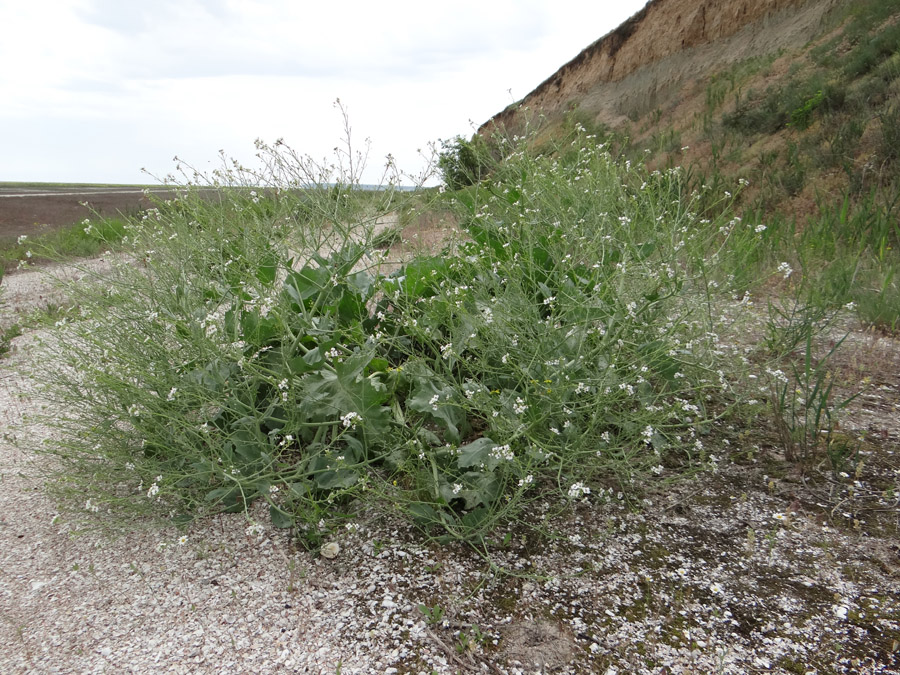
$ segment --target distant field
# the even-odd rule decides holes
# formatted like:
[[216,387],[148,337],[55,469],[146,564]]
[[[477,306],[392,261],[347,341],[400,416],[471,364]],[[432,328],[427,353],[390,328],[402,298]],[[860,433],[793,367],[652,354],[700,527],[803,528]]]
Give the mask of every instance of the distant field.
[[0,242],[14,239],[23,234],[30,235],[71,225],[84,219],[94,217],[95,213],[108,217],[124,214],[133,214],[152,205],[143,192],[148,187],[158,196],[164,196],[172,190],[156,186],[11,182],[0,182]]

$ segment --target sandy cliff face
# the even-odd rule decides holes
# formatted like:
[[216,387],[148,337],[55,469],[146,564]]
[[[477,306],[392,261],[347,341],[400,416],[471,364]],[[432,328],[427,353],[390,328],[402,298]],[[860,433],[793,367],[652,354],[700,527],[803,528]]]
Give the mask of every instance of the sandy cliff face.
[[651,0],[644,9],[616,29],[590,45],[519,102],[496,115],[481,127],[481,131],[489,131],[498,125],[516,129],[522,109],[542,112],[549,117],[560,115],[574,105],[604,123],[616,126],[627,116],[639,116],[671,102],[685,83],[707,77],[733,62],[803,44],[817,34],[826,13],[843,0]]

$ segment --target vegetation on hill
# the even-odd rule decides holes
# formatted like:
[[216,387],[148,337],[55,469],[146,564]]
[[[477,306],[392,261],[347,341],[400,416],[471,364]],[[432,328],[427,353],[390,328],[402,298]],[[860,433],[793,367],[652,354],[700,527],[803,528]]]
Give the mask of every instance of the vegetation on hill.
[[[832,379],[827,332],[846,309],[885,331],[898,327],[896,200],[885,198],[894,184],[894,160],[885,155],[876,185],[850,183],[838,203],[825,203],[806,223],[779,214],[773,189],[790,185],[784,174],[810,165],[804,139],[853,123],[862,109],[855,92],[895,63],[877,38],[860,48],[852,35],[876,25],[892,31],[883,3],[858,3],[833,35],[814,44],[791,77],[808,79],[758,95],[743,87],[766,63],[745,64],[714,80],[707,109],[700,121],[715,153],[679,169],[673,140],[635,157],[643,142],[589,127],[574,113],[560,134],[470,141],[458,139],[446,145],[440,164],[450,191],[362,193],[355,175],[334,175],[281,146],[262,148],[266,174],[216,176],[119,229],[109,230],[131,262],[72,290],[72,321],[62,319],[48,395],[64,413],[53,421],[66,439],[56,451],[66,467],[62,486],[120,512],[160,508],[185,519],[220,510],[246,512],[251,501],[264,500],[276,525],[297,528],[317,547],[326,529],[363,505],[399,512],[430,534],[484,546],[500,523],[521,523],[525,506],[620,495],[635,502],[654,483],[714,469],[731,434],[747,425],[776,445],[799,470],[842,469],[861,440],[834,436],[833,416],[854,397]],[[410,209],[453,212],[462,234],[418,255],[390,260],[375,225],[382,214]],[[745,144],[760,145],[770,138],[789,140],[780,179],[732,171]],[[759,294],[769,299],[764,338],[749,346],[737,340],[739,317]],[[838,47],[844,45],[835,86],[816,75]],[[886,99],[863,132],[889,134],[883,120],[894,111]],[[205,200],[197,194],[208,183],[220,187],[221,200]],[[266,185],[258,192],[227,185]],[[848,92],[837,107],[838,84]],[[309,190],[311,171],[321,187]]]

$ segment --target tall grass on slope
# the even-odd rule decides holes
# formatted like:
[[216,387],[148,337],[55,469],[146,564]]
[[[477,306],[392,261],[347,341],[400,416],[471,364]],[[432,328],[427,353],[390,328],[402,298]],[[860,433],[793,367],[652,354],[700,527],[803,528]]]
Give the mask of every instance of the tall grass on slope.
[[700,222],[677,171],[648,174],[616,162],[603,148],[578,135],[562,159],[529,156],[518,144],[507,143],[491,180],[448,197],[466,229],[463,237],[435,255],[421,255],[389,268],[373,244],[372,222],[379,208],[396,206],[389,191],[359,203],[352,173],[318,179],[338,187],[298,190],[290,177],[307,161],[276,146],[268,156],[270,172],[251,177],[268,189],[224,191],[218,204],[185,196],[130,227],[133,260],[91,285],[74,288],[85,318],[66,326],[56,342],[58,365],[48,380],[63,441],[52,450],[65,462],[63,484],[94,508],[154,510],[189,518],[222,510],[246,513],[252,501],[265,501],[275,525],[304,528],[313,546],[320,535],[316,524],[364,504],[395,511],[450,538],[477,540],[539,498],[557,495],[564,501],[633,493],[651,480],[704,467],[710,460],[703,439],[730,402],[729,354],[714,332],[710,293],[730,282],[725,265],[736,240],[750,247],[759,235],[736,219]]

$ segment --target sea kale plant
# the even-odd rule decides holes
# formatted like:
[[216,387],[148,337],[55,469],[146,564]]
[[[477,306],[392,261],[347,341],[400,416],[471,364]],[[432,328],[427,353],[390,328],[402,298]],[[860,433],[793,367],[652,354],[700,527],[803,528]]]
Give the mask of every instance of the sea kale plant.
[[324,169],[280,146],[259,146],[264,168],[256,173],[235,165],[207,177],[192,176],[177,198],[159,205],[127,228],[128,255],[109,272],[72,289],[82,317],[63,326],[55,342],[59,365],[48,386],[63,439],[54,450],[64,462],[63,484],[110,510],[155,505],[183,519],[218,511],[245,512],[253,501],[267,502],[274,525],[315,531],[315,524],[366,507],[389,508],[439,535],[475,542],[533,502],[556,494],[560,502],[636,493],[652,480],[701,468],[709,461],[703,438],[730,403],[727,353],[713,331],[710,292],[730,279],[722,270],[734,240],[752,246],[758,233],[725,215],[717,222],[700,221],[678,170],[650,173],[616,160],[594,139],[578,133],[570,145],[536,156],[523,141],[496,141],[504,154],[486,182],[432,197],[456,213],[462,234],[434,253],[391,261],[377,246],[376,218],[406,208],[390,185],[379,191],[359,190],[356,176]]

